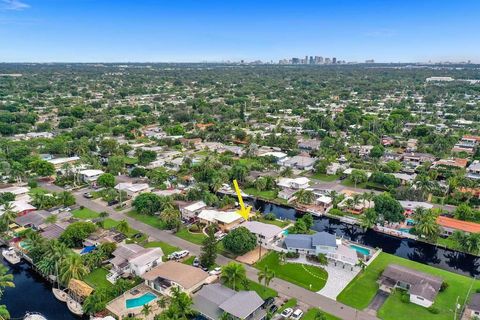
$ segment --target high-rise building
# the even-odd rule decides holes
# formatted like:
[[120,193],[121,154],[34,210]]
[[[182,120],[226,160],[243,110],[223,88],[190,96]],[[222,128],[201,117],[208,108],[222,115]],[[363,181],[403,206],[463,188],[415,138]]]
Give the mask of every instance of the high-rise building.
[[306,54],[304,61],[303,62],[304,64],[308,64],[308,60],[309,62],[308,57]]
[[315,56],[315,64],[323,64],[323,57],[321,56]]
[[300,59],[298,58],[292,58],[292,64],[299,64],[300,63]]
[[313,56],[310,56],[309,60],[309,64],[314,64],[314,60]]
[[334,57],[332,59],[332,64],[336,64],[337,63],[337,59],[338,58]]
[[331,60],[330,58],[325,58],[324,61],[325,64],[330,64]]

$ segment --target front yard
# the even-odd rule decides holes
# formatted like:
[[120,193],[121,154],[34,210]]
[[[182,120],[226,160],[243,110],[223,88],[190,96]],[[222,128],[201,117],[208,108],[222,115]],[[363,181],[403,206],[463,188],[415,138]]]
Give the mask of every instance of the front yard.
[[114,286],[106,279],[106,275],[110,272],[109,271],[103,268],[98,268],[89,273],[84,279],[85,282],[95,289],[108,288],[112,286]]
[[316,314],[320,311],[321,312],[325,315],[325,320],[341,320],[341,319],[336,317],[321,310],[317,308],[311,308],[310,310],[309,308],[305,314],[304,313],[303,320],[316,320],[315,318]]
[[72,211],[72,215],[76,218],[85,220],[98,218],[99,217],[99,213],[88,208],[84,208],[86,207],[79,209],[77,209]]
[[[382,253],[361,273],[338,295],[337,300],[345,304],[360,310],[365,309],[369,304],[377,292],[378,288],[377,280],[387,265],[394,263],[405,266],[440,277],[448,284],[448,288],[444,291],[438,294],[433,305],[439,312],[435,314],[424,308],[411,303],[404,303],[400,301],[400,295],[396,294],[390,296],[378,312],[378,316],[382,319],[389,320],[409,320],[413,319],[432,320],[449,320],[454,318],[453,307],[458,296],[459,300],[462,304],[473,280],[470,278],[432,267],[385,253]],[[472,290],[473,293],[480,288],[480,281],[475,281]]]
[[174,252],[182,250],[180,248],[176,247],[164,242],[158,241],[151,241],[153,242],[149,242],[144,245],[145,248],[151,248],[160,247],[162,250],[164,254],[164,256],[167,256]]
[[280,261],[278,253],[272,251],[261,260],[255,264],[255,268],[262,270],[266,266],[275,272],[275,276],[279,278],[315,292],[320,290],[324,287],[328,277],[328,273],[322,268],[314,266],[295,263],[280,263]]
[[139,214],[134,210],[131,211],[127,213],[127,215],[132,218],[136,220],[149,225],[156,228],[160,229],[164,229],[164,223],[160,220],[158,216],[154,215]]
[[195,244],[202,245],[203,241],[206,237],[205,234],[201,233],[202,232],[196,233],[192,233],[186,228],[181,228],[175,235],[178,237]]

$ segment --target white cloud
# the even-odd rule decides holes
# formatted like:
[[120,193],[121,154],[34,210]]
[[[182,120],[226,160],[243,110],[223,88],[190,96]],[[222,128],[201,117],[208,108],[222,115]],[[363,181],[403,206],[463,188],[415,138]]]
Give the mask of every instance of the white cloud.
[[30,8],[30,5],[19,0],[0,0],[0,9],[5,10],[12,10],[19,11],[24,10]]

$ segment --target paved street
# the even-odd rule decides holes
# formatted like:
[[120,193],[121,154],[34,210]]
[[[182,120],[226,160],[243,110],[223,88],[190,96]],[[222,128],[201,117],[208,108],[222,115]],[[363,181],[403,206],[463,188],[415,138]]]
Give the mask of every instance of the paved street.
[[[311,307],[317,307],[342,319],[349,320],[375,320],[379,318],[342,304],[336,301],[283,280],[276,278],[271,281],[269,286],[274,289],[282,296],[296,298],[299,302]],[[151,239],[168,243],[174,246],[189,250],[194,255],[199,255],[201,248],[197,245],[177,237],[170,232],[158,229],[129,217],[125,213],[129,211],[129,208],[119,213],[112,208],[83,197],[85,191],[81,190],[73,193],[76,199],[77,204],[98,212],[105,211],[109,213],[110,218],[117,220],[127,220],[130,226],[148,235]],[[254,281],[258,281],[257,270],[251,266],[245,265],[247,272],[247,277]],[[41,186],[47,190],[57,192],[64,190],[60,187],[50,184],[42,184]],[[224,265],[233,260],[219,254],[216,262],[220,265]]]

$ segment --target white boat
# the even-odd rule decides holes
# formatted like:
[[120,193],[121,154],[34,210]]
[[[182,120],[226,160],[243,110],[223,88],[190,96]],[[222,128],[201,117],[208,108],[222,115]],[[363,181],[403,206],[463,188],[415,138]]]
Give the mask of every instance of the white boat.
[[31,312],[33,313],[26,313],[26,314],[23,319],[24,320],[49,320],[46,317],[39,313],[35,313]]
[[59,301],[66,302],[68,298],[68,294],[64,291],[60,289],[56,288],[52,288],[52,291],[54,295]]
[[9,263],[14,265],[20,263],[21,259],[21,256],[17,253],[13,247],[10,247],[10,248],[2,250],[2,255]]
[[84,314],[83,310],[82,305],[74,300],[70,297],[68,297],[67,302],[67,306],[70,311],[76,315],[82,316]]

